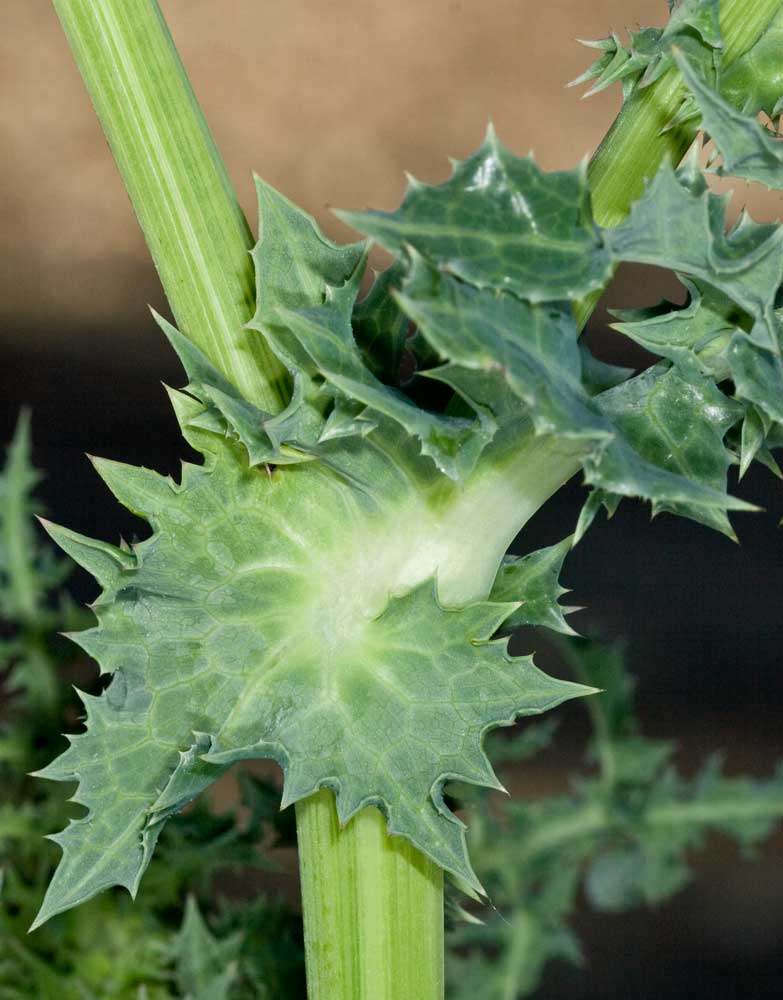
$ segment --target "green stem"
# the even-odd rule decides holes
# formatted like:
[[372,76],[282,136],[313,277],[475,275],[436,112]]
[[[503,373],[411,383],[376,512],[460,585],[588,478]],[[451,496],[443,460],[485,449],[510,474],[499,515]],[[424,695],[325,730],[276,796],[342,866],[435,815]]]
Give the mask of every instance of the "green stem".
[[[644,815],[642,822],[647,829],[659,829],[663,833],[666,829],[698,826],[718,828],[732,822],[762,821],[783,818],[783,800],[764,797],[752,798],[745,794],[727,795],[723,798],[717,797],[711,801],[673,802],[651,807]],[[521,868],[528,868],[541,855],[548,855],[585,840],[622,831],[625,817],[614,812],[607,804],[594,802],[576,808],[566,816],[553,819],[538,826],[533,833],[518,843],[515,864]]]
[[388,836],[384,818],[374,806],[363,810],[340,830],[332,792],[324,790],[296,804],[305,934],[308,993],[310,1000],[439,1000],[444,996],[443,967],[443,872],[402,838]]
[[[674,116],[687,92],[679,71],[675,66],[650,86],[635,90],[627,100],[591,160],[587,171],[595,220],[603,227],[615,227],[628,215],[632,202],[642,195],[645,185],[667,157],[675,164],[679,163],[695,139],[699,124],[692,122],[663,131]],[[720,25],[725,44],[722,62],[726,68],[740,58],[756,43],[783,6],[782,0],[720,0]],[[599,290],[575,305],[575,314],[580,328],[587,321],[603,291]]]
[[505,952],[502,957],[504,969],[500,996],[502,1000],[516,1000],[521,994],[522,981],[525,975],[529,961],[537,943],[538,929],[536,922],[526,910],[521,907],[515,910],[511,919]]
[[[249,249],[254,241],[155,0],[53,0],[140,222],[180,329],[232,380],[247,398],[271,412],[279,409],[287,394],[285,374],[260,340],[243,329],[253,312],[255,285]],[[311,997],[345,1000],[396,998],[436,1000],[443,995],[443,874],[407,843],[387,838],[377,810],[365,810],[340,834],[333,803],[324,792],[298,807]]]
[[254,312],[254,274],[249,252],[253,239],[161,13],[156,0],[52,0],[57,11],[136,212],[179,327],[249,399],[268,411],[278,411],[285,399],[286,375],[261,338],[243,329]]

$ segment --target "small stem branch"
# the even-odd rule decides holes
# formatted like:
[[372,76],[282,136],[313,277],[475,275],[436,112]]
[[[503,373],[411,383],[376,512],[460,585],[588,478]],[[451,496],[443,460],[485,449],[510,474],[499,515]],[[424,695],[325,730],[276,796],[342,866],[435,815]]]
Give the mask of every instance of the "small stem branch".
[[285,374],[260,337],[243,329],[254,311],[254,276],[249,251],[254,241],[161,13],[156,0],[52,0],[57,11],[136,212],[179,327],[250,400],[270,412],[279,411],[285,397]]
[[343,830],[339,828],[332,791],[323,790],[296,804],[309,1000],[440,1000],[444,995],[443,967],[444,961],[443,872],[402,838],[388,836],[384,818],[374,806],[360,811]]
[[[662,131],[674,116],[686,94],[686,88],[676,66],[650,86],[634,91],[625,104],[590,161],[588,174],[594,217],[602,227],[614,227],[628,215],[632,202],[643,194],[645,184],[656,172],[667,156],[673,164],[678,164],[690,147],[698,131],[698,123],[687,123],[680,127]],[[729,66],[746,53],[756,42],[783,7],[781,0],[722,0],[720,7],[721,32],[724,39],[723,66]],[[584,326],[602,293],[601,289],[575,305],[578,327]]]
[[511,920],[510,932],[505,953],[501,958],[505,966],[501,990],[501,1000],[515,1000],[519,997],[523,979],[528,963],[537,943],[538,929],[535,919],[525,910],[521,908],[515,910]]
[[6,481],[2,500],[3,512],[0,521],[0,540],[5,558],[4,570],[12,606],[11,614],[22,622],[27,627],[36,621],[40,614],[41,597],[40,588],[32,561],[32,513],[30,509],[28,492],[30,488],[29,471],[31,447],[31,417],[29,409],[25,408],[20,411],[14,437],[7,451],[7,465],[2,474]]
[[[675,801],[651,807],[644,815],[643,823],[646,828],[664,830],[683,826],[713,828],[732,822],[776,820],[783,818],[783,800],[762,796],[755,798],[741,792],[733,796],[730,792],[711,801]],[[605,804],[592,802],[577,807],[566,817],[558,817],[538,826],[535,831],[518,843],[515,855],[515,863],[520,869],[529,867],[541,855],[548,855],[585,840],[622,831],[624,819]]]

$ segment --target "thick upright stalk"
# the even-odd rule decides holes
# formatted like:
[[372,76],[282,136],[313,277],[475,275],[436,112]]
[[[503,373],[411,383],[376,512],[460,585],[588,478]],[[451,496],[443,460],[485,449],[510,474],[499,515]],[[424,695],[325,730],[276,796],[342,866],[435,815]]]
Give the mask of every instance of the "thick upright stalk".
[[[53,0],[144,232],[180,329],[195,342],[250,400],[271,411],[279,410],[287,389],[283,371],[260,340],[243,329],[254,308],[254,280],[250,255],[251,235],[166,26],[156,0]],[[331,794],[324,792],[297,806],[305,913],[310,997],[324,1000],[439,1000],[443,994],[443,880],[441,871],[405,842],[388,839],[378,810],[366,809],[341,833]]]
[[268,411],[279,411],[285,395],[284,371],[257,334],[251,335],[243,328],[254,312],[254,275],[249,250],[254,243],[221,159],[192,90],[156,0],[53,0],[141,225],[179,327],[248,398]]
[[[612,227],[621,222],[629,212],[632,202],[642,195],[646,181],[654,175],[667,156],[673,164],[679,163],[696,137],[699,125],[692,122],[664,131],[665,127],[673,118],[686,94],[686,89],[677,67],[671,69],[652,85],[636,91],[624,103],[620,112],[590,161],[588,177],[595,219],[601,226]],[[744,55],[756,42],[783,7],[783,0],[720,0],[720,30],[724,40],[723,65],[728,66]],[[600,290],[574,306],[579,326],[583,326],[601,295]]]
[[376,808],[363,809],[342,831],[338,825],[332,792],[324,790],[296,805],[305,931],[308,995],[311,1000],[440,1000],[443,996],[443,872],[401,838],[387,836],[384,819]]

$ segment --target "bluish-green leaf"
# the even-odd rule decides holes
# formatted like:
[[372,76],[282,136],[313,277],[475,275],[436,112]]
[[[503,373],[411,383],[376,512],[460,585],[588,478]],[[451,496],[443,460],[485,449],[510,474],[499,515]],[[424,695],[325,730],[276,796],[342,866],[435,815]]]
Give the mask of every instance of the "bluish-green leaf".
[[567,172],[543,173],[531,157],[519,158],[508,151],[490,129],[482,147],[467,160],[456,163],[450,181],[432,187],[412,180],[401,206],[396,212],[340,212],[340,218],[399,255],[409,245],[442,268],[477,287],[508,291],[532,302],[579,298],[608,281],[612,262],[591,217],[585,168]]
[[772,189],[783,190],[783,139],[760,124],[755,115],[735,108],[701,78],[683,55],[677,54],[677,63],[685,81],[693,94],[701,115],[701,126],[712,140],[722,159],[718,172],[723,175],[730,175],[761,183]]
[[647,497],[652,501],[654,513],[666,510],[697,520],[733,537],[725,510],[751,510],[753,505],[726,495],[726,476],[731,457],[724,443],[725,434],[743,417],[742,407],[730,400],[717,389],[713,381],[693,371],[672,368],[667,370],[650,370],[595,398],[601,409],[620,433],[604,450],[585,459],[586,481],[612,493]]
[[499,571],[492,589],[490,599],[503,602],[518,601],[522,604],[504,621],[504,627],[516,627],[525,625],[544,626],[567,635],[576,635],[564,616],[574,609],[562,608],[558,599],[569,591],[558,583],[562,565],[572,546],[573,538],[569,537],[559,543],[533,552],[523,557],[507,557]]
[[512,295],[487,289],[478,289],[439,271],[415,253],[408,278],[397,298],[403,308],[437,352],[455,365],[485,371],[498,371],[512,390],[529,408],[530,416],[539,432],[594,440],[608,437],[611,433],[591,405],[581,385],[581,362],[574,319],[566,303],[530,305]]

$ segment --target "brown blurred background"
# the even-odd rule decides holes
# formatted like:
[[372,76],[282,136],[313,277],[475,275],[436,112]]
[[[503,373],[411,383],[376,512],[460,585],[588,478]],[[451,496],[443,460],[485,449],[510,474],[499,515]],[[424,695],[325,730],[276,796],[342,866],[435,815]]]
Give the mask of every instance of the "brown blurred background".
[[[446,179],[449,156],[462,158],[479,145],[489,118],[512,151],[534,152],[545,169],[570,167],[595,148],[619,107],[619,89],[585,100],[564,85],[588,65],[592,53],[573,42],[665,19],[664,0],[399,0],[395,5],[373,0],[162,0],[162,7],[252,223],[252,169],[316,216],[329,236],[349,237],[328,206],[393,208],[402,197],[405,170],[430,183]],[[0,146],[2,150],[0,314],[0,420],[6,441],[20,403],[33,404],[37,462],[48,471],[45,497],[55,520],[108,539],[134,528],[96,482],[82,455],[87,451],[173,470],[181,448],[158,381],[181,384],[178,367],[149,316],[147,305],[164,306],[154,270],[49,0],[5,2],[0,51]],[[645,722],[652,735],[682,739],[685,767],[718,745],[729,747],[729,769],[766,773],[783,751],[779,723],[781,622],[781,490],[768,476],[751,474],[740,493],[766,507],[767,513],[735,520],[742,547],[697,526],[664,517],[650,525],[643,505],[626,503],[611,524],[599,523],[565,565],[575,604],[588,604],[575,625],[628,640],[630,661],[640,680]],[[551,970],[541,996],[771,997],[783,971],[781,841],[779,837],[755,865],[743,865],[720,843],[700,864],[700,881],[665,909],[631,918],[583,917],[591,976]],[[576,482],[542,512],[520,539],[520,551],[558,540],[571,530],[584,493]],[[650,269],[625,269],[607,298],[614,305],[650,303],[673,286]],[[589,333],[597,353],[644,363],[604,329],[600,312]],[[775,218],[781,213],[781,196],[747,190],[737,193],[758,218]],[[548,759],[530,779],[534,787],[561,787],[564,777],[556,759]],[[81,597],[92,597],[88,581],[75,581]]]

